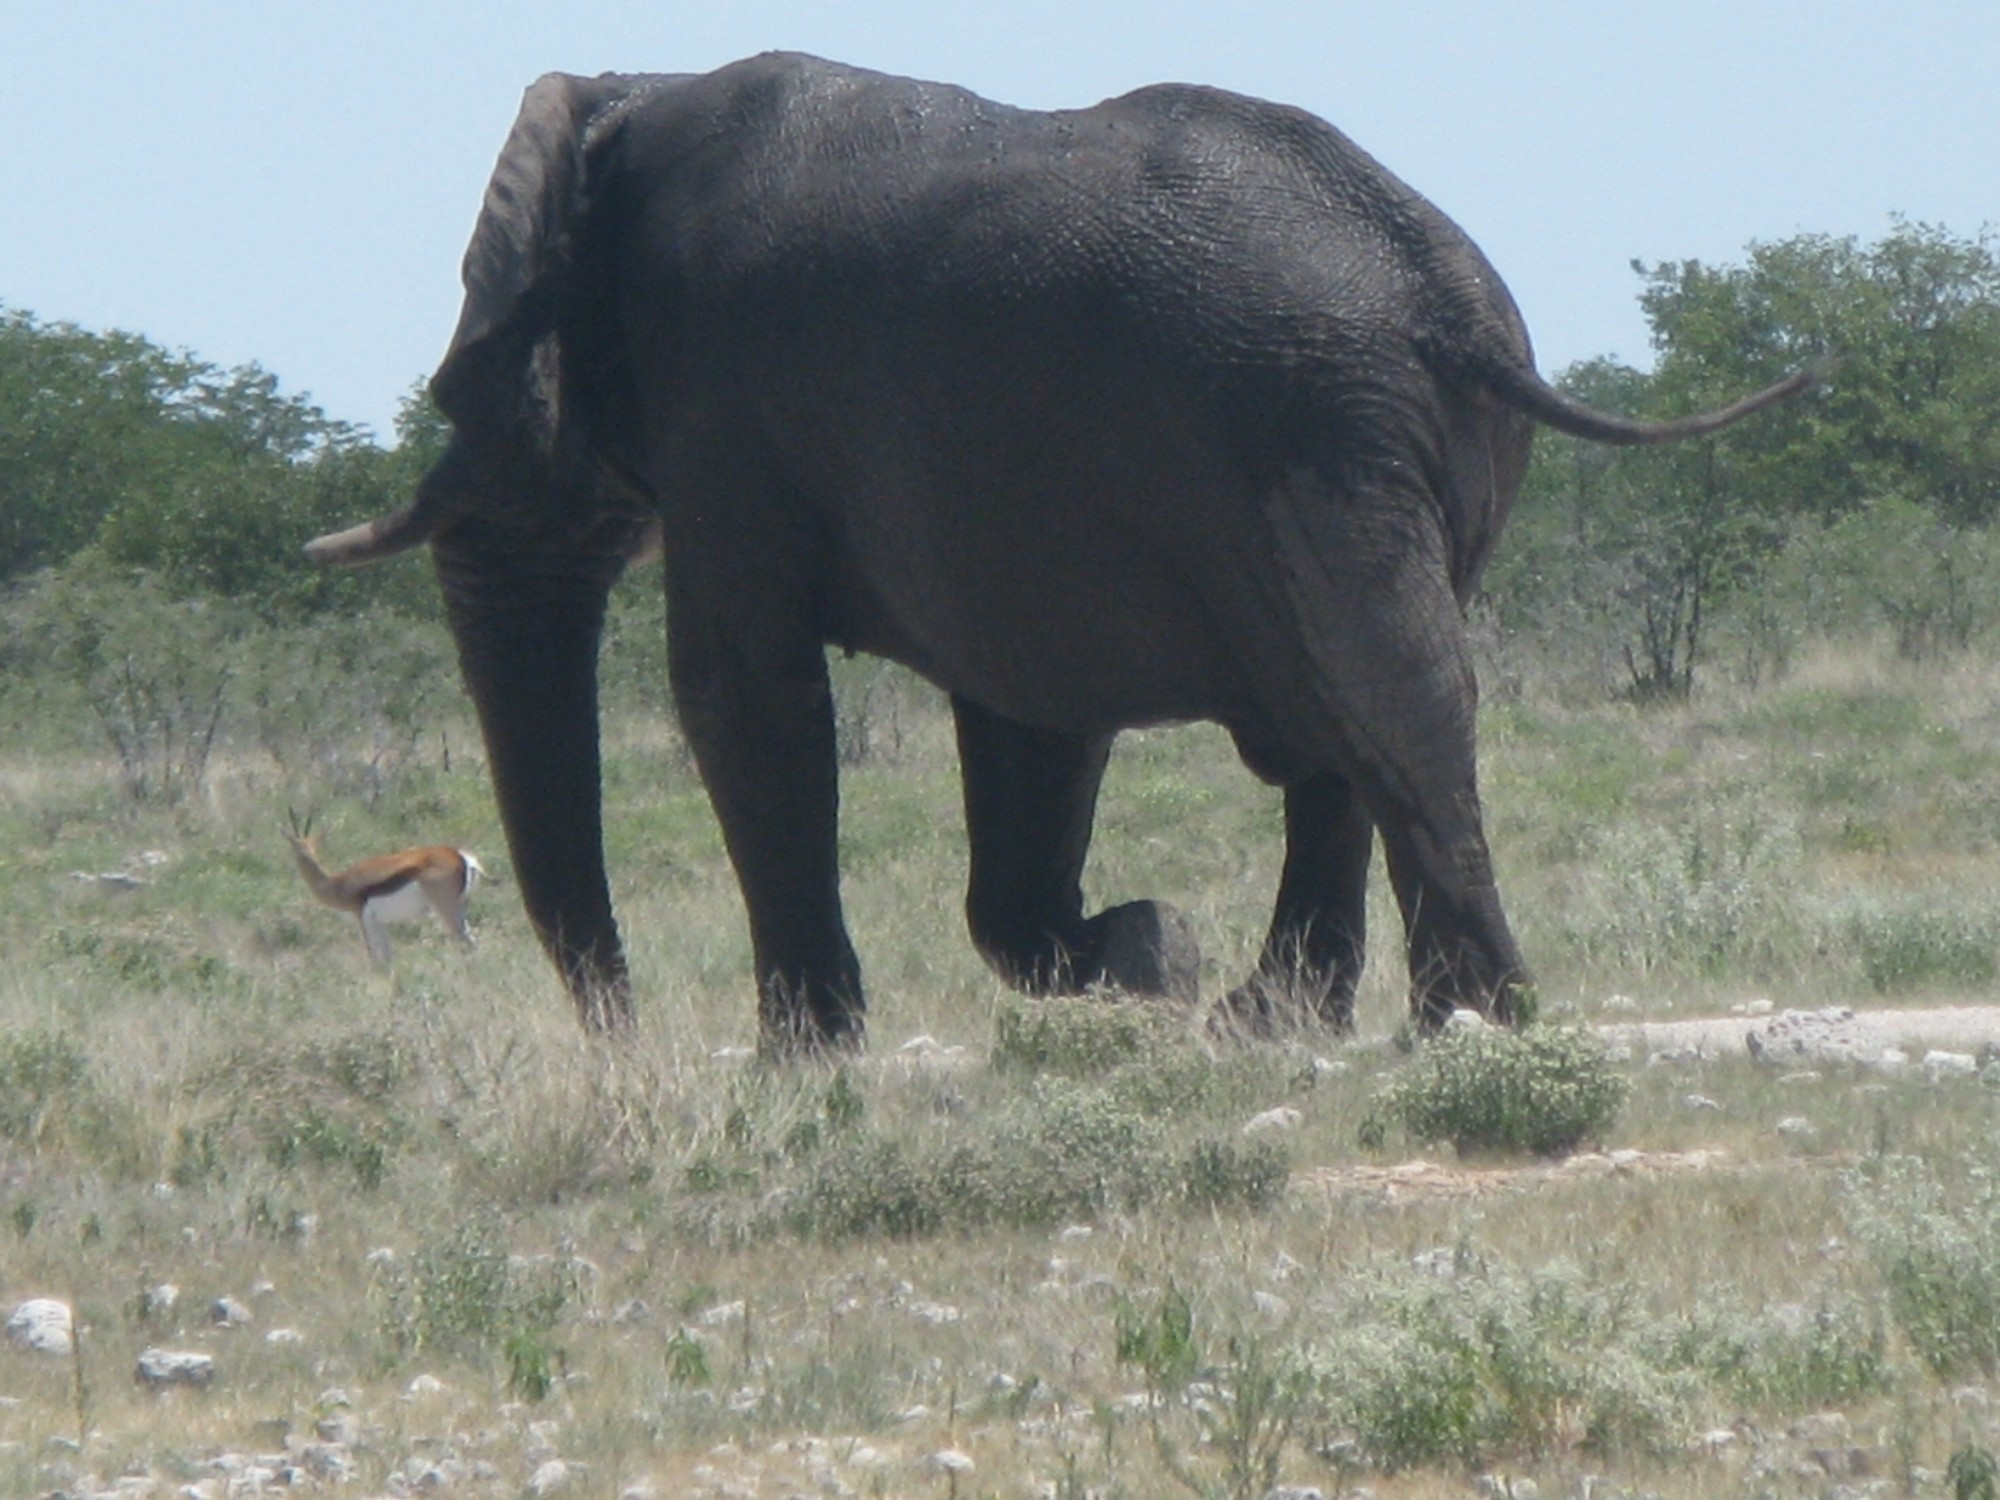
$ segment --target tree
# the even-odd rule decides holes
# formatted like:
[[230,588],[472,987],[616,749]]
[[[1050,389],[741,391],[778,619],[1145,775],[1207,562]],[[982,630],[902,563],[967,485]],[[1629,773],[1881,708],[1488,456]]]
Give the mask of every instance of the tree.
[[1600,359],[1571,367],[1558,383],[1592,404],[1636,415],[1664,416],[1721,405],[1812,361],[1838,360],[1826,388],[1741,424],[1713,441],[1654,450],[1609,450],[1550,433],[1540,439],[1514,531],[1490,577],[1504,614],[1516,621],[1578,620],[1616,641],[1630,691],[1637,697],[1681,696],[1691,689],[1715,610],[1733,603],[1758,604],[1770,565],[1798,537],[1909,537],[1902,554],[1927,557],[1924,588],[1881,592],[1889,573],[1852,547],[1823,548],[1819,555],[1868,565],[1839,596],[1864,600],[1896,627],[1898,639],[1924,651],[1971,638],[1977,592],[1954,552],[1971,547],[1965,528],[2000,523],[2000,269],[1992,238],[1957,239],[1938,228],[1900,222],[1876,245],[1814,234],[1750,248],[1746,265],[1710,267],[1694,261],[1635,267],[1647,281],[1641,298],[1660,358],[1650,375]]
[[19,310],[0,310],[0,583],[93,554],[114,568],[143,570],[179,594],[230,598],[269,618],[292,618],[328,609],[359,610],[383,603],[434,614],[434,591],[419,559],[355,573],[331,574],[306,566],[298,549],[309,537],[402,504],[435,450],[434,434],[406,410],[409,442],[387,452],[306,401],[283,392],[276,377],[254,365],[225,371],[126,333],[95,334],[64,324],[44,325]]
[[1656,382],[1665,409],[1688,409],[1729,397],[1815,359],[1836,358],[1835,374],[1824,392],[1738,429],[1731,437],[1746,491],[1768,510],[1807,512],[1830,520],[1881,498],[1896,497],[1929,507],[1948,522],[1986,524],[2000,517],[2000,255],[1990,235],[1958,240],[1939,227],[1897,221],[1889,235],[1872,245],[1816,234],[1750,246],[1748,264],[1710,269],[1694,261],[1638,267],[1648,284],[1640,297],[1660,353]]

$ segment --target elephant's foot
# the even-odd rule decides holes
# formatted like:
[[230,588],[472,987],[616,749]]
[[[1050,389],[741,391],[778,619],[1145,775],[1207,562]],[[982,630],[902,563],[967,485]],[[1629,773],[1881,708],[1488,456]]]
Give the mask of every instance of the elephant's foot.
[[1095,959],[1087,981],[1109,985],[1134,995],[1163,997],[1191,1005],[1198,996],[1200,952],[1190,924],[1182,913],[1166,903],[1142,899],[1110,908],[1085,922],[1086,939]]
[[620,953],[607,960],[591,961],[579,958],[565,962],[561,959],[566,984],[584,1029],[590,1035],[616,1038],[630,1035],[636,1029],[632,987],[623,957]]
[[1463,979],[1413,983],[1410,992],[1410,1009],[1413,1022],[1421,1033],[1430,1034],[1443,1030],[1455,1010],[1466,1009],[1497,1025],[1509,1026],[1532,1019],[1535,1008],[1533,985],[1526,975],[1518,971],[1485,982],[1467,981]]
[[865,1015],[862,1005],[827,996],[799,996],[776,984],[767,989],[760,1007],[759,1057],[764,1061],[783,1063],[842,1058],[859,1053],[865,1045]]
[[1222,1036],[1267,1040],[1306,1028],[1326,1029],[1343,1036],[1352,1033],[1354,1022],[1354,984],[1311,971],[1295,969],[1287,972],[1260,971],[1221,1000],[1210,1018],[1210,1031]]

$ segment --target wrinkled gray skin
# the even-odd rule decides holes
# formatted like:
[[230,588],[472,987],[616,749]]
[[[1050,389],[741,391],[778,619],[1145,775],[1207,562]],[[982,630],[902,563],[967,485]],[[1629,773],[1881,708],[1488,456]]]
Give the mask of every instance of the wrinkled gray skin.
[[863,1031],[863,984],[840,908],[828,644],[902,661],[949,692],[957,722],[971,860],[968,918],[979,951],[1023,990],[1192,993],[1196,954],[1178,915],[1148,900],[1085,916],[1079,884],[1107,750],[1121,728],[1190,719],[1226,725],[1251,771],[1284,788],[1286,859],[1262,962],[1227,1004],[1238,1022],[1266,1025],[1282,1007],[1345,1026],[1362,962],[1364,891],[1376,831],[1407,930],[1414,1012],[1427,1024],[1462,1004],[1506,1020],[1526,973],[1495,891],[1474,773],[1475,685],[1460,616],[1522,480],[1536,422],[1610,442],[1654,442],[1710,431],[1809,382],[1803,375],[1716,414],[1650,426],[1588,412],[1538,378],[1517,310],[1486,260],[1453,224],[1328,125],[1299,111],[1199,87],[1154,86],[1079,112],[1016,111],[956,89],[775,54],[699,76],[544,77],[527,92],[466,256],[463,318],[431,389],[454,434],[411,509],[312,544],[321,561],[355,561],[430,542],[529,914],[590,1027],[627,1026],[632,1002],[602,852],[595,664],[608,586],[652,536],[663,540],[673,693],[747,901],[767,1051],[852,1046]]

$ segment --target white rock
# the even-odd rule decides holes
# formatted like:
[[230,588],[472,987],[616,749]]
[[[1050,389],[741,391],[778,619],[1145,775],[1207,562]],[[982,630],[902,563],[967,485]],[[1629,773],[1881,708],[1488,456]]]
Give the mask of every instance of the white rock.
[[1947,1077],[1968,1076],[1976,1073],[1978,1067],[1977,1058],[1970,1054],[1934,1049],[1925,1054],[1922,1065],[1928,1081],[1935,1082]]
[[55,1299],[38,1298],[25,1301],[15,1308],[4,1328],[10,1341],[31,1352],[65,1356],[72,1352],[72,1314],[68,1305]]
[[1640,1008],[1638,1002],[1632,997],[1621,994],[1612,994],[1602,1000],[1599,1007],[1602,1012],[1616,1014],[1628,1014],[1637,1012]]
[[1262,1290],[1252,1291],[1251,1301],[1258,1313],[1273,1320],[1281,1321],[1289,1317],[1291,1311],[1290,1304],[1284,1299],[1274,1294]]
[[1082,1224],[1073,1224],[1062,1229],[1056,1238],[1062,1243],[1071,1243],[1089,1239],[1094,1233],[1093,1226]]
[[1789,1116],[1779,1120],[1775,1128],[1777,1133],[1788,1140],[1799,1141],[1809,1140],[1817,1134],[1816,1129],[1808,1118],[1798,1116]]
[[177,1284],[163,1283],[146,1290],[141,1296],[141,1313],[147,1317],[163,1317],[172,1312],[179,1300],[181,1289]]
[[261,1500],[279,1483],[280,1475],[275,1468],[262,1464],[247,1464],[231,1475],[225,1490],[226,1500]]
[[1254,1115],[1242,1128],[1242,1134],[1249,1135],[1295,1130],[1301,1125],[1303,1118],[1301,1111],[1292,1106],[1279,1106]]
[[926,1457],[924,1463],[926,1468],[934,1473],[971,1474],[975,1472],[975,1465],[970,1456],[958,1449],[950,1448],[934,1452]]
[[955,1305],[933,1302],[921,1301],[912,1304],[908,1310],[912,1318],[931,1326],[943,1326],[960,1322],[962,1318],[962,1311]]
[[1872,1066],[1879,1071],[1890,1073],[1898,1073],[1907,1068],[1910,1062],[1909,1054],[1900,1048],[1886,1047],[1872,1061]]
[[311,1477],[333,1484],[343,1484],[352,1473],[352,1460],[347,1450],[348,1444],[323,1441],[301,1445],[297,1453],[300,1465]]
[[432,1374],[426,1373],[414,1377],[406,1387],[405,1396],[410,1399],[416,1399],[444,1393],[448,1388],[442,1380]]
[[1491,1023],[1476,1011],[1469,1008],[1461,1007],[1452,1010],[1446,1020],[1446,1028],[1470,1031],[1480,1031],[1489,1029]]
[[535,1470],[526,1487],[529,1495],[539,1497],[555,1494],[567,1488],[575,1477],[576,1467],[558,1457],[542,1462]]
[[707,1309],[696,1318],[698,1326],[713,1328],[726,1326],[741,1322],[746,1314],[746,1303],[742,1299],[726,1303],[718,1304]]
[[217,1299],[210,1305],[210,1321],[219,1327],[228,1328],[247,1326],[254,1321],[254,1316],[244,1304],[229,1296],[224,1296]]
[[189,1351],[171,1351],[149,1347],[139,1355],[135,1368],[135,1380],[157,1391],[178,1385],[204,1389],[214,1381],[214,1361],[208,1354]]
[[1448,1279],[1455,1277],[1458,1267],[1458,1254],[1452,1247],[1436,1247],[1429,1250],[1415,1253],[1411,1258],[1412,1267],[1420,1273]]
[[1700,1111],[1720,1111],[1721,1107],[1719,1102],[1707,1096],[1697,1093],[1691,1093],[1683,1097],[1683,1106],[1689,1110]]
[[288,1328],[277,1328],[266,1333],[265,1340],[267,1344],[279,1346],[303,1344],[304,1335],[296,1329]]

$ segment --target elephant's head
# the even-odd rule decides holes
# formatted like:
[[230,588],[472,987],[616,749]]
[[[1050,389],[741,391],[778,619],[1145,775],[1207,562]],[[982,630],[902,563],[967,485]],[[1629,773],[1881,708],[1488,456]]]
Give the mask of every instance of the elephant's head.
[[[608,589],[624,567],[652,543],[649,498],[613,453],[598,443],[588,391],[604,389],[611,350],[591,343],[599,325],[573,288],[570,273],[586,216],[588,158],[607,132],[592,128],[642,81],[612,74],[595,80],[550,74],[531,86],[494,171],[464,264],[465,299],[457,330],[429,389],[452,428],[447,448],[405,509],[307,544],[307,555],[321,564],[356,564],[429,543],[466,680],[480,715],[502,816],[529,915],[589,1025],[607,1029],[630,1021],[629,989],[603,867],[595,661]],[[566,379],[583,362],[592,366],[588,380]]]

